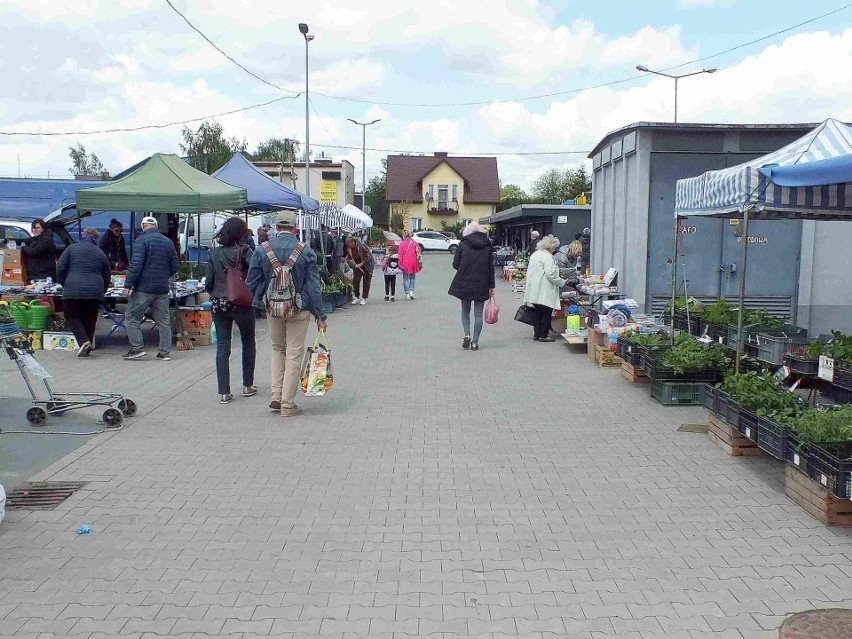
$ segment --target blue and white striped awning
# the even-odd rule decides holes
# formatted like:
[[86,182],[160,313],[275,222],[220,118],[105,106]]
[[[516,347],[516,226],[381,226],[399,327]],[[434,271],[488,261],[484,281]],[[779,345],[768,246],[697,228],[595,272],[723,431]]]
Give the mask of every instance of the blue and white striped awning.
[[365,230],[372,225],[372,219],[354,206],[348,205],[342,209],[333,204],[321,204],[318,211],[303,215],[301,228],[308,230],[317,230],[323,224],[330,228],[338,228],[350,233]]
[[776,184],[759,170],[768,166],[778,167],[797,166],[852,154],[852,127],[834,119],[828,119],[808,134],[777,151],[734,167],[705,173],[700,176],[677,180],[675,214],[680,217],[703,216],[731,217],[738,216],[748,207],[753,218],[780,218],[852,219],[852,180],[829,184],[816,184],[811,186],[783,187]]

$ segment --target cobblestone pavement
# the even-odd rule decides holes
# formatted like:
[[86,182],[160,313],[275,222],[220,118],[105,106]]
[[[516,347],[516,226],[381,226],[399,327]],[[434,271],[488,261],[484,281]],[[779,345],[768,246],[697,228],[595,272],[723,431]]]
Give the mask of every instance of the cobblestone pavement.
[[[52,512],[11,511],[0,529],[0,635],[19,637],[313,637],[568,637],[576,639],[769,639],[788,613],[819,607],[842,608],[852,606],[852,532],[824,527],[784,498],[780,462],[728,457],[701,435],[675,432],[681,423],[706,421],[703,410],[661,407],[612,371],[601,371],[563,345],[534,343],[526,327],[511,321],[518,298],[500,283],[501,322],[485,328],[479,352],[462,352],[457,303],[446,295],[451,272],[447,256],[429,255],[413,302],[384,303],[378,295],[365,307],[349,307],[332,315],[330,336],[337,379],[329,397],[304,400],[305,414],[287,421],[266,410],[267,396],[216,404],[212,349],[177,354],[173,362],[124,362],[114,357],[92,360],[103,379],[132,388],[144,411],[124,431],[95,438],[37,477],[90,483]],[[260,342],[259,386],[268,388],[268,339]],[[91,525],[91,535],[74,535],[82,523]]]

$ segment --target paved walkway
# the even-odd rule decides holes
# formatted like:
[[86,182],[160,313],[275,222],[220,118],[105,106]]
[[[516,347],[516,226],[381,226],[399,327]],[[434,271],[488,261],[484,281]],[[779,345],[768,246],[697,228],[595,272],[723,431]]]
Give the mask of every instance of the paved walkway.
[[[19,637],[418,637],[569,637],[577,639],[769,639],[788,613],[818,607],[852,606],[852,533],[823,527],[783,497],[781,463],[727,457],[703,436],[675,432],[680,423],[705,421],[701,409],[663,408],[611,371],[600,371],[561,344],[539,344],[511,317],[519,301],[500,283],[501,322],[485,329],[479,352],[462,352],[456,305],[446,294],[451,272],[447,256],[429,255],[413,302],[384,303],[380,298],[330,317],[337,383],[329,397],[305,400],[305,415],[287,421],[266,410],[266,396],[218,405],[212,373],[213,349],[178,354],[171,363],[93,359],[101,375],[139,400],[144,412],[121,432],[95,438],[38,477],[91,482],[53,512],[10,511],[0,529],[0,635]],[[265,338],[260,345],[259,386],[268,386]],[[94,532],[77,537],[74,530],[85,522]]]

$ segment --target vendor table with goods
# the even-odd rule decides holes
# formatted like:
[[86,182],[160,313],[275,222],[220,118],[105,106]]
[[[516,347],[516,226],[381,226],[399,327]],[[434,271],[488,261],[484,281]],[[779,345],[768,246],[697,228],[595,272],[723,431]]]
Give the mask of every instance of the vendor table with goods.
[[[8,307],[27,336],[33,350],[76,350],[78,346],[72,334],[64,331],[64,320],[61,316],[62,310],[62,285],[45,281],[26,285],[0,286],[0,304]],[[184,333],[189,333],[192,340],[200,345],[209,344],[211,323],[187,313],[205,310],[196,305],[205,302],[204,282],[197,280],[187,280],[175,283],[174,288],[169,294],[170,299],[177,299],[173,307],[177,307],[183,317]],[[108,339],[119,330],[124,330],[124,314],[115,310],[117,304],[125,304],[127,300],[123,293],[125,274],[113,274],[110,288],[106,291],[101,305],[104,317],[111,325],[107,334],[97,340]]]

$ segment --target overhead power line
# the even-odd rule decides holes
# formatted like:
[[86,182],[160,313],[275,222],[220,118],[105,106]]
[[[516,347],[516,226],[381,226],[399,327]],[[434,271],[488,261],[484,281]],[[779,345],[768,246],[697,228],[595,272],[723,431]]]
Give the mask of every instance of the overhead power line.
[[[378,106],[417,107],[463,107],[488,105],[497,101],[506,102],[524,102],[579,93],[583,91],[607,87],[638,80],[646,76],[640,74],[594,85],[529,96],[502,98],[497,97],[481,101],[446,103],[412,103],[368,100],[313,91],[317,95],[336,100]],[[852,3],[848,3],[832,11],[816,16],[753,40],[739,44],[725,50],[662,69],[662,71],[672,70],[721,56],[782,34],[838,13],[852,7]],[[168,5],[195,31],[221,54],[248,74],[267,85],[283,91],[291,92],[261,77],[238,62],[214,43],[183,14],[175,8],[170,0],[166,0]]]
[[150,129],[159,129],[206,120],[260,108],[286,100],[297,99],[298,95],[281,97],[265,102],[215,114],[207,115],[190,119],[159,124],[151,124],[134,127],[127,127],[97,130],[79,131],[49,132],[15,131],[0,131],[0,135],[5,136],[64,136],[73,135],[77,136],[124,132],[135,132]]
[[278,90],[291,93],[297,93],[294,91],[286,89],[273,83],[258,75],[244,66],[219,47],[199,29],[180,11],[174,5],[170,0],[165,0],[169,7],[193,30],[222,55],[234,64],[251,76],[263,83]]

